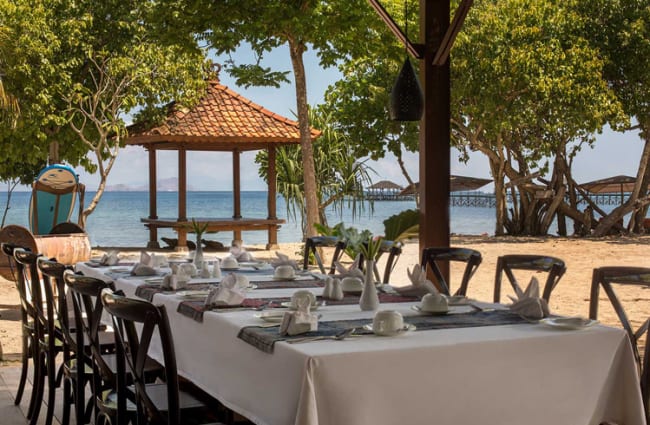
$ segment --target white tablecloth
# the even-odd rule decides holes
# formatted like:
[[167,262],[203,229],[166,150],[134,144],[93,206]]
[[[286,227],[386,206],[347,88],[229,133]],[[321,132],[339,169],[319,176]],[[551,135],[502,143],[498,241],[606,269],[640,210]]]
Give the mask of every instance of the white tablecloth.
[[[207,312],[199,323],[176,312],[181,297],[157,293],[153,301],[167,308],[176,348],[179,373],[231,408],[260,425],[319,425],[472,424],[533,425],[537,424],[596,425],[605,420],[631,425],[645,424],[636,368],[628,339],[622,330],[601,326],[575,331],[551,329],[539,324],[531,324],[420,331],[394,337],[367,336],[341,341],[324,341],[301,344],[276,343],[274,353],[267,354],[236,338],[242,326],[260,324],[253,311]],[[361,312],[357,306],[327,306],[320,309],[324,320],[372,317],[372,313]],[[116,280],[116,287],[132,297],[141,279],[130,278]],[[255,297],[291,296],[292,289],[254,290]],[[410,303],[382,304],[381,309],[396,309],[406,316],[414,314]],[[104,278],[101,270],[79,264],[78,271]],[[162,359],[160,349],[155,346],[151,356]]]

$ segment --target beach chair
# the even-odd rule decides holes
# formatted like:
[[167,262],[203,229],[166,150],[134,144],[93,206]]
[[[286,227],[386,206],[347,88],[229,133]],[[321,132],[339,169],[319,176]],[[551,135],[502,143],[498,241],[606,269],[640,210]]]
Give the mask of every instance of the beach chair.
[[59,164],[55,164],[44,168],[39,174],[33,184],[29,212],[29,219],[30,231],[35,235],[44,235],[49,234],[53,227],[58,224],[70,221],[78,196],[79,198],[79,219],[83,209],[84,185],[79,183],[77,175],[71,167]]
[[303,265],[303,270],[308,270],[310,255],[313,255],[322,274],[326,274],[326,270],[319,252],[319,248],[326,247],[335,247],[329,271],[329,274],[335,274],[335,262],[340,260],[345,251],[346,245],[345,241],[333,236],[313,236],[306,239],[304,248]]
[[[648,338],[650,334],[650,318],[642,317],[638,319],[643,320],[636,329],[625,310],[621,301],[614,290],[613,284],[624,286],[638,286],[643,289],[650,289],[650,268],[642,267],[616,266],[594,268],[592,275],[589,309],[589,317],[594,320],[598,319],[600,289],[603,289],[621,324],[626,332],[631,343],[640,376],[641,391],[646,413],[646,419],[650,420],[648,412],[650,408],[650,344]],[[640,355],[641,340],[645,340],[644,356]]]
[[503,274],[505,274],[514,289],[516,284],[523,288],[528,284],[519,284],[512,270],[524,270],[547,273],[543,289],[542,297],[547,303],[553,290],[566,271],[566,266],[563,260],[550,256],[538,255],[515,254],[500,256],[497,260],[494,295],[494,302],[499,304],[500,300]]
[[468,285],[471,278],[478,268],[482,261],[481,253],[473,249],[452,247],[429,247],[423,249],[422,254],[421,265],[424,270],[428,266],[436,278],[439,290],[446,295],[452,295],[450,286],[444,278],[439,267],[440,262],[464,262],[466,265],[460,285],[454,295],[466,296]]

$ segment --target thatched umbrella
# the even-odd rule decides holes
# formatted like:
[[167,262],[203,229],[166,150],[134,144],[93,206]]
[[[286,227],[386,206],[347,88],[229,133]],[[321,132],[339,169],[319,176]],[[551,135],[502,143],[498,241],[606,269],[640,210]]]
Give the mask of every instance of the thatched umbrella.
[[637,179],[634,177],[623,175],[618,176],[615,176],[584,183],[580,185],[581,188],[591,193],[619,193],[632,192]]
[[[476,190],[492,182],[492,179],[487,179],[464,176],[452,175],[450,177],[450,192],[467,191]],[[406,188],[399,193],[399,196],[415,195],[419,189],[419,183],[414,183],[414,185]]]

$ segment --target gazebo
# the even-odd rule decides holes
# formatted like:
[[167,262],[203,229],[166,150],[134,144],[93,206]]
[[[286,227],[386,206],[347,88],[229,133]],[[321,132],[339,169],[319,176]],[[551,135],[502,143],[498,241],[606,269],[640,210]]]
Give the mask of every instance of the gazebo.
[[367,188],[367,194],[369,199],[377,200],[394,199],[396,198],[398,194],[403,188],[397,184],[391,181],[386,180],[382,180],[376,183],[375,183]]
[[[268,230],[268,249],[277,247],[277,230],[286,220],[276,218],[276,147],[284,145],[301,143],[298,123],[274,113],[234,92],[215,79],[208,82],[207,91],[196,106],[191,109],[184,108],[175,103],[170,104],[167,119],[160,125],[149,129],[142,124],[132,126],[126,144],[143,146],[149,152],[149,216],[141,220],[149,230],[148,248],[158,248],[158,228],[173,228],[178,234],[177,249],[186,250],[187,234],[191,229],[187,216],[187,172],[186,151],[219,151],[232,152],[233,172],[233,216],[228,218],[210,217],[195,217],[199,223],[207,223],[209,231],[233,230],[233,240],[241,241],[241,231]],[[268,150],[268,218],[249,218],[242,216],[240,196],[241,192],[240,177],[240,153],[244,151],[263,150]],[[178,218],[162,218],[157,215],[157,175],[156,152],[160,150],[174,150],[178,152]],[[311,129],[312,140],[317,138],[321,132]]]
[[[465,176],[451,175],[450,178],[450,192],[465,191],[469,191],[476,190],[492,182],[492,180]],[[415,182],[413,186],[409,186],[400,192],[398,196],[408,196],[416,194],[419,190],[419,182]]]

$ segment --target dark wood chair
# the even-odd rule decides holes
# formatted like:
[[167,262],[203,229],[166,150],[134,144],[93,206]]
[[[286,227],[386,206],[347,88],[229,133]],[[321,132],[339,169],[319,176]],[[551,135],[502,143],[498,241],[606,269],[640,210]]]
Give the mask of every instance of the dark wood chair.
[[524,270],[542,272],[548,273],[543,286],[542,298],[548,302],[553,290],[566,271],[566,266],[563,260],[554,257],[542,255],[522,255],[516,254],[514,255],[506,255],[498,257],[497,261],[495,281],[494,300],[495,303],[500,302],[503,273],[506,275],[513,288],[517,284],[525,290],[526,285],[519,284],[512,270]]
[[310,256],[313,255],[322,274],[326,273],[325,267],[318,251],[318,248],[327,247],[333,247],[335,248],[329,270],[329,274],[334,274],[336,269],[334,263],[340,260],[345,251],[346,245],[345,241],[333,236],[314,236],[306,238],[304,249],[303,266],[303,270],[308,270]]
[[[149,424],[165,424],[172,425],[205,423],[202,419],[211,420],[209,407],[190,393],[180,389],[173,341],[166,311],[164,306],[156,306],[143,300],[128,298],[105,289],[100,296],[105,309],[112,317],[117,343],[118,388],[117,392],[118,416],[118,423],[122,423],[122,412],[127,411],[126,399],[122,395],[131,392],[135,395],[138,425]],[[152,339],[157,336],[160,340],[164,363],[165,379],[163,383],[147,383],[145,365]],[[125,378],[127,371],[133,376],[133,385],[128,388]],[[136,332],[136,323],[141,330]]]
[[439,267],[440,262],[450,263],[451,262],[463,262],[466,264],[460,285],[454,294],[457,295],[465,296],[467,292],[469,282],[483,260],[480,252],[472,249],[456,247],[429,247],[423,249],[422,254],[421,265],[425,270],[427,265],[436,278],[438,283],[438,289],[443,293],[447,295],[452,295],[449,283],[445,279]]
[[24,274],[31,290],[32,303],[35,313],[34,329],[37,341],[35,345],[36,353],[36,360],[35,375],[33,384],[36,388],[36,404],[30,418],[30,424],[38,423],[41,402],[38,400],[43,400],[45,383],[46,379],[48,388],[47,407],[45,421],[45,425],[51,425],[53,421],[55,401],[57,374],[57,356],[63,352],[63,340],[58,325],[58,313],[56,309],[56,299],[51,285],[41,284],[37,263],[42,255],[23,249],[19,248],[14,250],[15,261],[24,267]]
[[[374,273],[376,281],[384,283],[389,283],[390,277],[395,266],[402,252],[402,243],[397,241],[382,240],[379,250],[375,258],[375,266]],[[388,254],[388,256],[384,269],[383,277],[381,277],[377,266],[377,262],[384,254]],[[365,259],[362,253],[359,259],[359,268],[364,271],[365,265]]]
[[[36,369],[38,361],[38,339],[35,332],[36,311],[32,302],[31,291],[26,278],[25,266],[21,263],[16,262],[14,256],[14,250],[22,248],[10,243],[1,243],[1,249],[3,254],[8,257],[8,263],[12,270],[15,280],[16,287],[18,291],[20,300],[20,310],[22,333],[21,373],[16,394],[14,401],[15,405],[19,405],[22,399],[29,370],[29,365],[31,362],[34,379],[33,382],[36,383],[38,375]],[[28,420],[31,418],[36,404],[41,404],[43,398],[37,400],[37,385],[33,385],[26,416]]]
[[[614,289],[614,285],[626,286],[631,285],[650,289],[650,268],[642,267],[610,266],[593,269],[590,297],[589,314],[590,319],[598,319],[600,288],[604,290],[620,322],[627,334],[631,343],[639,372],[642,396],[646,413],[646,420],[650,420],[649,412],[650,408],[650,349],[649,330],[650,318],[641,317],[643,321],[639,327],[635,329]],[[644,354],[641,358],[639,348],[640,342],[645,337]]]

